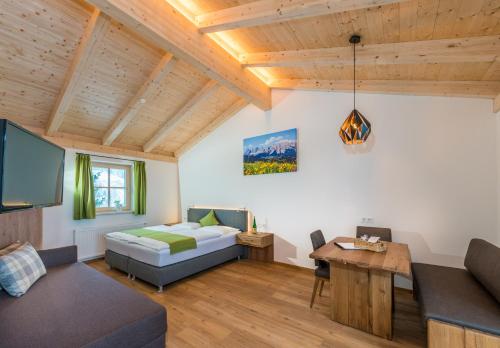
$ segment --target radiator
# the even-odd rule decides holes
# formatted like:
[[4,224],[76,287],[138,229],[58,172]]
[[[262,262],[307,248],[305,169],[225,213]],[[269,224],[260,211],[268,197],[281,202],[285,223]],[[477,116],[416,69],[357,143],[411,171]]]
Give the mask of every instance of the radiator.
[[97,227],[89,229],[77,229],[73,230],[73,244],[78,246],[78,260],[83,261],[101,257],[104,255],[105,249],[105,241],[104,234],[122,230],[138,228],[142,228],[148,224],[145,222],[135,224],[128,224],[107,226]]

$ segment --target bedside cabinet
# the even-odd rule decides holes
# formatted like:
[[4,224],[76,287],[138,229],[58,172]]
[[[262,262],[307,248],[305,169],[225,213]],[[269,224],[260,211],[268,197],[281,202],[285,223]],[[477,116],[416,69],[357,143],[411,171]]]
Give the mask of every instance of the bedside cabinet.
[[260,261],[273,262],[274,260],[274,234],[272,233],[261,232],[250,234],[246,232],[241,233],[237,234],[237,244],[239,244],[247,246],[248,252],[248,259]]

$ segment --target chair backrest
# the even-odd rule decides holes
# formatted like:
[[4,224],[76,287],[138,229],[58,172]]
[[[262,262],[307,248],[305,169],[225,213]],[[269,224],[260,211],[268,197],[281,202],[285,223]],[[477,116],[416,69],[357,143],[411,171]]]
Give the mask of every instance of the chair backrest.
[[[322,246],[326,244],[326,242],[323,234],[321,230],[316,230],[310,234],[311,242],[312,242],[313,250],[317,250],[318,249]],[[315,260],[315,265],[319,267],[320,263],[318,260]]]
[[500,263],[498,262],[500,259],[500,248],[495,245],[484,240],[475,238],[471,240],[467,252],[464,262],[464,265],[470,273],[474,276],[476,280],[484,286],[490,293],[492,295],[500,302]]
[[362,226],[357,226],[356,237],[359,238],[364,235],[372,236],[376,236],[380,237],[380,240],[388,242],[392,242],[392,236],[391,229],[389,228],[372,227]]
[[326,244],[324,236],[321,230],[316,230],[310,234],[311,242],[312,242],[313,250],[317,250],[318,249],[322,246]]

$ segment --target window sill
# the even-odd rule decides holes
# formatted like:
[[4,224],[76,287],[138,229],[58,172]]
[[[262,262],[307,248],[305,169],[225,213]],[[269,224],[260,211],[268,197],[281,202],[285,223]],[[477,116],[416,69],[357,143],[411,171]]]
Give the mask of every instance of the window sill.
[[96,212],[96,216],[107,215],[112,215],[129,214],[133,214],[133,211],[131,210],[128,210],[124,211],[108,211]]

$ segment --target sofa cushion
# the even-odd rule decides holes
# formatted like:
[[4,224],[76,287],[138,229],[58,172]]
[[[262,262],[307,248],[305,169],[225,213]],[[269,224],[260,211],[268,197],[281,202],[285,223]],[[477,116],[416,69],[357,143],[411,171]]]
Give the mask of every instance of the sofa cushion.
[[44,264],[35,250],[29,243],[25,243],[25,244],[6,255],[0,257],[0,283],[3,289],[8,293],[13,296],[19,297],[25,294],[32,285],[41,277],[46,274],[46,270]]
[[500,305],[472,275],[467,270],[463,269],[416,263],[412,263],[412,269],[424,324],[429,318],[490,333],[500,336]]
[[496,300],[500,302],[500,248],[484,240],[478,239],[472,239],[469,245],[464,264],[467,269],[496,299]]
[[[8,254],[22,246],[22,243],[18,241],[18,242],[11,243],[11,244],[1,249],[0,250],[0,256],[3,256]],[[1,283],[0,285],[0,290],[2,290]]]
[[37,251],[45,266],[47,268],[69,264],[77,262],[77,246],[74,245],[70,246],[62,247],[53,249],[39,250]]
[[27,347],[142,347],[164,335],[166,330],[166,313],[164,307],[156,303],[82,263],[76,263],[68,265],[50,268],[46,276],[42,278],[21,298],[16,299],[0,292],[0,329],[1,345],[12,348]]

